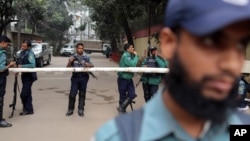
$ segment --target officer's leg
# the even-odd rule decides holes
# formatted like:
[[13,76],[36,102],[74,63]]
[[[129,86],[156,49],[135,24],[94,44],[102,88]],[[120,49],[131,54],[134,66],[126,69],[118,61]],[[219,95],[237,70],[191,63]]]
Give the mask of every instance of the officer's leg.
[[142,86],[143,86],[144,96],[145,102],[146,102],[150,99],[149,90],[149,85],[147,83],[143,83]]
[[5,121],[5,119],[3,117],[3,111],[4,97],[0,97],[0,128],[9,127],[11,127],[13,125]]
[[23,112],[27,110],[25,109],[26,105],[26,101],[25,90],[25,81],[23,76],[21,76],[22,84],[23,85],[22,88],[20,95],[21,100],[23,105]]
[[22,92],[21,93],[21,97],[23,104],[24,107],[23,112],[20,113],[20,115],[24,115],[33,114],[32,96],[32,92],[31,87],[32,89],[33,80],[28,79],[25,79],[21,82],[23,82]]
[[27,86],[27,95],[26,108],[28,112],[33,112],[33,108],[32,99],[33,101],[32,96],[32,89],[33,81],[28,81]]
[[118,85],[119,97],[119,105],[121,105],[126,98],[127,96],[127,83],[125,79],[118,78],[117,83],[118,81]]
[[86,93],[87,85],[89,78],[88,74],[86,77],[84,77],[80,86],[79,98],[78,107],[78,115],[82,117],[83,115],[84,117],[84,109],[85,103]]
[[130,100],[130,102],[129,104],[133,104],[131,102],[136,103],[132,100],[134,99],[138,96],[135,94],[135,89],[133,80],[132,79],[129,81],[128,90],[128,96]]
[[0,128],[6,127],[10,127],[13,125],[5,121],[5,119],[3,117],[3,113],[4,99],[6,84],[6,77],[2,77],[0,80]]
[[117,109],[119,113],[124,113],[126,112],[126,108],[124,108],[124,102],[126,101],[127,93],[127,84],[128,86],[127,80],[119,78],[118,78],[117,82],[118,80],[119,99],[119,107]]
[[4,81],[4,78],[1,78],[0,81],[0,122],[3,118],[3,110],[4,98],[5,92],[6,82],[6,77]]
[[151,97],[151,99],[154,95],[155,94],[157,93],[159,85],[152,85],[150,90],[152,94]]
[[72,77],[71,80],[71,87],[69,96],[68,111],[67,110],[66,116],[69,116],[73,114],[75,103],[75,99],[78,89],[78,82],[76,77]]
[[149,92],[150,90],[149,95],[149,99],[151,99],[157,91],[158,89],[158,85],[149,85]]
[[135,93],[135,89],[134,85],[133,80],[126,80],[127,85],[126,85],[127,87],[128,95],[121,105],[119,110],[117,110],[121,113],[127,112],[126,111],[126,109],[129,104],[131,104],[132,100],[137,96]]

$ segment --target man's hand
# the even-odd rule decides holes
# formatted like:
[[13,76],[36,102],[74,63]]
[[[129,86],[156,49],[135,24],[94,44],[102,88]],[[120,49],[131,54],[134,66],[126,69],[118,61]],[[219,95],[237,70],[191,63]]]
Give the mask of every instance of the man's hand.
[[68,61],[68,63],[66,67],[71,67],[72,62],[74,61],[74,57],[71,56]]
[[74,60],[73,56],[72,58],[71,56],[68,61],[69,64],[71,64]]
[[135,55],[137,55],[137,52],[135,51],[132,53]]
[[8,66],[9,67],[7,68],[12,67],[16,65],[16,62],[10,62]]
[[84,65],[86,67],[93,67],[93,65],[87,62],[85,62]]
[[147,58],[147,49],[145,49],[144,52],[144,58]]

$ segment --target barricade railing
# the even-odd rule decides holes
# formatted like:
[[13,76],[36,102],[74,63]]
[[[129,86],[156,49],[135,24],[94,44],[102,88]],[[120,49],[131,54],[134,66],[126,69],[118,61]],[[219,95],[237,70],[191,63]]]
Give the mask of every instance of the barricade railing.
[[[56,67],[54,68],[9,68],[9,71],[12,72],[101,72],[128,72],[145,73],[166,73],[170,70],[167,68],[157,68],[139,67],[101,67],[83,68],[68,68]],[[249,71],[243,68],[242,73],[246,73]],[[250,99],[246,98],[245,100],[249,102],[250,102]]]
[[100,71],[105,72],[138,72],[153,73],[166,73],[170,70],[167,68],[157,68],[139,67],[101,67],[83,68],[63,68],[57,67],[59,68],[9,68],[9,71],[14,72],[96,72]]

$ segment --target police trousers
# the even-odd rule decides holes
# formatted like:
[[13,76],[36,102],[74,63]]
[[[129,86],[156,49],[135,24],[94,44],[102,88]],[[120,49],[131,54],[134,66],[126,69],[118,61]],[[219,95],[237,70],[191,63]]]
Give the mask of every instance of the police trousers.
[[135,93],[135,89],[134,84],[132,79],[125,79],[118,77],[117,82],[118,82],[119,98],[119,104],[121,105],[127,97],[131,99],[129,100],[133,100],[137,95]]

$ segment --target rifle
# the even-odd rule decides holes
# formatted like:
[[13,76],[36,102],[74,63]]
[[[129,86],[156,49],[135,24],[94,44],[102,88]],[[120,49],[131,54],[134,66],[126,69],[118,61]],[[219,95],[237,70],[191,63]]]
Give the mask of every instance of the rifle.
[[142,75],[141,75],[139,80],[136,84],[136,87],[140,84]]
[[[74,56],[75,60],[76,59],[84,68],[85,66],[77,56]],[[98,78],[92,73],[94,72],[86,72],[94,78],[98,80]]]
[[11,118],[14,116],[15,107],[16,107],[17,91],[17,87],[19,90],[18,83],[18,79],[17,81],[18,76],[16,75],[15,74],[15,78],[13,92],[14,92],[13,101],[9,106],[11,108],[12,106],[12,111],[10,116],[8,117]]

